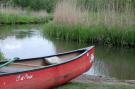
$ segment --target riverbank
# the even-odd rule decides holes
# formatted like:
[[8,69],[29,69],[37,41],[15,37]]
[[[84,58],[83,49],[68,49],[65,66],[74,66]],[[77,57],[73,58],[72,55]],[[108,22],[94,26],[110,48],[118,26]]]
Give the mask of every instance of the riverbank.
[[63,40],[70,41],[75,41],[79,43],[93,43],[106,45],[113,46],[125,46],[134,47],[135,45],[135,31],[134,29],[135,27],[130,27],[126,29],[112,28],[107,29],[105,26],[88,26],[78,25],[80,24],[76,25],[70,25],[62,24],[58,24],[51,22],[52,23],[48,23],[44,25],[44,29],[43,33],[46,35]]
[[128,80],[124,81],[120,81],[115,79],[102,77],[100,76],[93,76],[85,75],[81,75],[81,76],[64,85],[54,89],[135,89],[135,81],[131,80],[133,81],[129,80],[128,82]]
[[34,24],[41,23],[45,23],[51,20],[52,19],[51,16],[52,15],[50,15],[45,11],[30,11],[22,10],[18,8],[14,8],[10,7],[11,8],[0,8],[0,23],[1,25],[6,24]]

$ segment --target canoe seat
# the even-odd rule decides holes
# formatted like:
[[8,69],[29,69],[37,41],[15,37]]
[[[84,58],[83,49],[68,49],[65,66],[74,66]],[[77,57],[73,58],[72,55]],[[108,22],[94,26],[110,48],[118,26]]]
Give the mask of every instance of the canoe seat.
[[62,61],[59,57],[55,56],[53,57],[45,58],[45,61],[49,64],[57,64],[62,62]]

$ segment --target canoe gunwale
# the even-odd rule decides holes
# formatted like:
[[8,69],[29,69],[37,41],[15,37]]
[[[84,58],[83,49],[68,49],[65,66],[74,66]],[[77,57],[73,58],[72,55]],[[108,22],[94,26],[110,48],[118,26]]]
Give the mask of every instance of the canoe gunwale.
[[[89,46],[91,47],[88,47],[76,50],[66,52],[53,55],[49,56],[41,57],[32,58],[24,59],[16,60],[16,62],[23,61],[23,60],[27,61],[31,60],[42,59],[55,56],[59,56],[73,53],[75,52],[84,51],[84,52],[77,56],[72,58],[69,60],[59,63],[45,66],[40,66],[36,68],[32,68],[24,71],[15,72],[11,73],[4,73],[0,74],[0,77],[10,75],[14,75],[27,72],[32,72],[45,69],[49,68],[54,67],[68,63],[73,61],[76,60],[81,57],[85,54],[90,50],[94,48],[94,46]],[[3,62],[5,62],[4,60]]]

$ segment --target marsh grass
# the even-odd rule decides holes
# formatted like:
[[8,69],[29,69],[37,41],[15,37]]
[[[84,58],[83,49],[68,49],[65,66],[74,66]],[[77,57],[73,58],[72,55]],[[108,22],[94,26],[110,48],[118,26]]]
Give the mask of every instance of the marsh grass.
[[49,20],[49,16],[46,11],[37,11],[39,12],[29,11],[23,10],[19,8],[15,8],[10,7],[6,8],[0,8],[0,24],[20,24],[35,23],[40,23],[47,22]]
[[17,15],[26,14],[26,11],[21,9],[22,8],[16,7],[10,7],[2,8],[1,6],[0,11],[0,13],[7,14],[12,14]]
[[[108,28],[115,27],[123,28],[124,25],[124,28],[127,27],[135,25],[135,19],[134,12],[130,3],[125,3],[125,7],[123,5],[124,11],[120,10],[119,12],[118,7],[118,6],[113,7],[113,3],[119,3],[115,0],[109,1],[107,2],[106,0],[101,1],[102,0],[95,0],[95,2],[94,7],[92,4],[91,8],[96,8],[96,10],[94,9],[90,9],[90,10],[86,8],[82,8],[81,6],[78,6],[78,0],[61,0],[57,5],[54,11],[54,22],[58,23],[73,24],[81,24],[90,26],[97,25],[103,25]],[[104,4],[100,4],[102,3]]]
[[84,8],[80,5],[78,5],[78,0],[61,0],[57,5],[54,11],[54,20],[50,23],[45,25],[44,27],[45,31],[44,33],[46,33],[49,35],[60,39],[77,41],[78,42],[83,43],[81,42],[94,43],[100,43],[112,45],[123,46],[127,45],[130,46],[134,46],[135,44],[135,18],[134,13],[132,8],[131,3],[126,3],[124,4],[122,9],[112,4],[115,3],[117,4],[117,0],[113,0],[109,2],[104,2],[104,4],[101,4],[100,0],[95,0],[95,4],[94,5],[96,9],[92,9],[93,7],[92,5],[91,10],[89,7],[85,8]]
[[101,43],[105,45],[118,46],[134,46],[135,44],[135,31],[133,26],[130,30],[130,28],[127,30],[126,31],[120,30],[116,28],[112,28],[108,30],[106,27],[102,26],[92,26],[94,27],[90,26],[91,27],[87,26],[77,25],[72,25],[58,24],[51,22],[53,23],[49,23],[45,25],[44,24],[44,28],[43,33],[46,35],[57,38],[58,39],[62,39],[68,41],[75,41],[79,43],[99,43],[99,44]]
[[61,2],[59,2],[55,9],[54,14],[54,22],[58,23],[73,24],[83,23],[83,20],[87,20],[88,18],[87,19],[88,12],[86,11],[82,12],[80,8],[76,6],[77,2],[76,0],[64,0]]

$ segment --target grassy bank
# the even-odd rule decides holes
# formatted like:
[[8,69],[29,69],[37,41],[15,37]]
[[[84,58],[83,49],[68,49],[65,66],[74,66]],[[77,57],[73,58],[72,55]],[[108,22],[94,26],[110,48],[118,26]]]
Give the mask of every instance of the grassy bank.
[[135,17],[134,12],[130,4],[131,3],[125,3],[125,9],[123,7],[121,11],[121,9],[114,8],[108,3],[113,3],[111,2],[106,2],[103,4],[104,5],[99,7],[97,6],[101,3],[94,3],[96,10],[91,8],[94,8],[92,7],[88,7],[92,9],[90,9],[82,8],[80,4],[78,7],[78,4],[76,0],[75,1],[71,0],[62,0],[62,1],[58,3],[55,9],[54,14],[54,19],[51,23],[45,24],[44,29],[45,29],[44,32],[46,35],[52,36],[52,37],[61,39],[68,40],[76,41],[80,43],[84,42],[91,43],[101,43],[105,45],[109,45],[114,46],[112,45],[121,46],[135,46],[135,22]]
[[117,84],[109,84],[105,83],[107,84],[101,83],[82,83],[73,82],[66,84],[60,87],[54,89],[135,89],[135,85],[123,84],[119,84],[121,83]]
[[0,24],[23,24],[38,23],[44,23],[50,20],[50,16],[44,11],[35,12],[31,11],[30,12],[19,9],[13,8],[0,8]]
[[74,25],[59,24],[53,23],[49,23],[44,25],[44,34],[50,36],[60,39],[68,41],[75,41],[79,43],[101,43],[105,45],[116,46],[114,45],[119,46],[134,46],[135,44],[135,31],[134,29],[135,27],[130,28],[127,30],[123,31],[123,30],[124,29],[120,30],[117,28],[113,28],[107,29],[106,27],[102,26],[90,26]]

